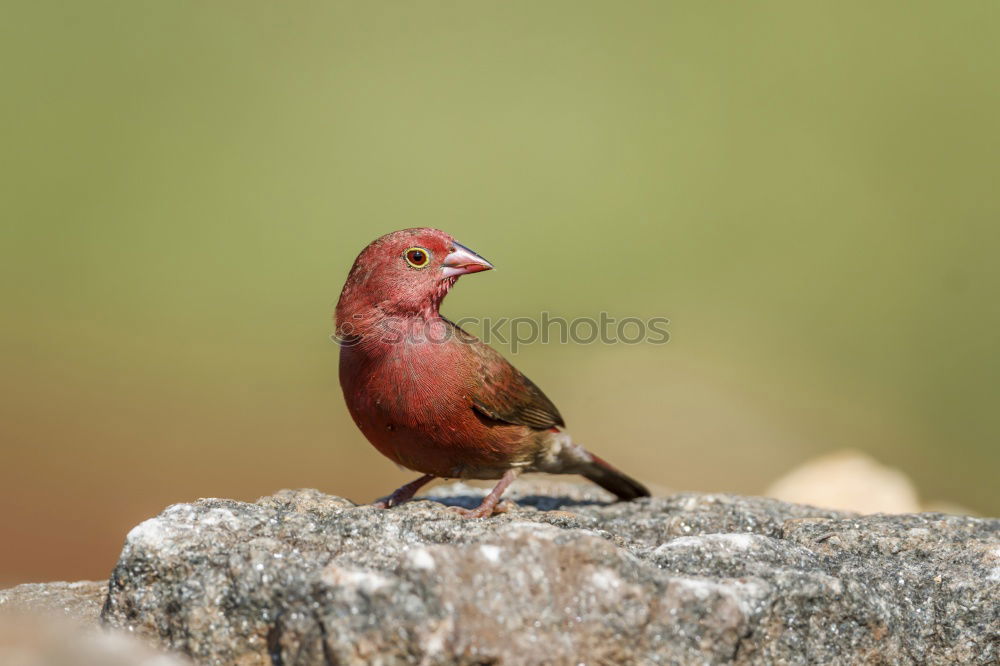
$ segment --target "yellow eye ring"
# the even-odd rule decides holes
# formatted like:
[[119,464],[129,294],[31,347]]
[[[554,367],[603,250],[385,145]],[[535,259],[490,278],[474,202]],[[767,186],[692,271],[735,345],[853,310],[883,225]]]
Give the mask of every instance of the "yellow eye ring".
[[408,264],[413,267],[419,269],[424,268],[429,264],[430,258],[430,252],[424,248],[420,247],[412,247],[405,250],[404,255],[403,255]]

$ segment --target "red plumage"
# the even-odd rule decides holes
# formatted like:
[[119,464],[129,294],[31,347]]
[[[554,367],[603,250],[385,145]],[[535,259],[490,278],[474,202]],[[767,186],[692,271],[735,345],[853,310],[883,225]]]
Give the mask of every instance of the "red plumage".
[[479,517],[492,514],[504,489],[520,472],[580,473],[625,500],[649,495],[646,488],[573,442],[560,428],[564,421],[551,401],[529,380],[494,350],[439,315],[440,303],[460,275],[489,269],[493,266],[440,230],[421,228],[398,231],[379,238],[361,252],[350,271],[336,309],[337,334],[341,342],[340,379],[348,409],[363,434],[385,456],[402,466],[425,474],[420,479],[397,490],[382,506],[390,506],[409,499],[422,485],[436,477],[501,480],[480,507],[467,515]]

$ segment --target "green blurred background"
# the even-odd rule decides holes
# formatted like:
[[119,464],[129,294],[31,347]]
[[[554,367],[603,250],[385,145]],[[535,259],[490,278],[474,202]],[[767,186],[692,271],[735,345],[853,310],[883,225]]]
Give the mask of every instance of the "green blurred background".
[[755,492],[803,461],[836,448],[859,448],[911,475],[923,496],[956,502],[980,513],[1000,513],[997,381],[1000,101],[1000,5],[996,2],[426,2],[119,1],[57,2],[7,0],[0,11],[2,279],[2,433],[0,582],[106,577],[128,528],[171,503],[209,495],[251,499],[284,487],[314,487],[365,502],[411,478],[380,457],[356,431],[341,401],[330,315],[350,263],[362,247],[381,233],[409,226],[440,226],[495,263],[499,271],[463,279],[444,305],[450,316],[667,316],[673,340],[665,346],[532,345],[514,359],[556,401],[577,438],[644,480],[665,488]]

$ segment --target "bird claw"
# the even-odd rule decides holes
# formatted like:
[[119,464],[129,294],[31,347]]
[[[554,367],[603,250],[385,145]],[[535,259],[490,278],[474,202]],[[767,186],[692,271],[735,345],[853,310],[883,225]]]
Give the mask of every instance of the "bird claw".
[[378,509],[385,509],[397,507],[404,503],[408,502],[411,498],[399,498],[394,495],[389,496],[378,500],[372,503],[371,506]]
[[449,507],[450,510],[459,514],[459,516],[465,519],[474,519],[487,518],[498,514],[505,513],[517,507],[514,502],[508,500],[504,500],[494,506],[483,504],[474,509],[466,509],[462,507]]
[[378,509],[385,509],[397,506],[411,500],[419,489],[435,478],[433,475],[424,475],[418,479],[399,488],[388,496],[375,501],[371,506]]
[[519,507],[514,501],[510,500],[503,500],[499,503],[498,503],[494,509],[493,514],[506,513]]
[[488,513],[480,508],[472,509],[467,509],[460,507],[449,507],[450,511],[458,514],[458,516],[464,519],[476,519],[485,518],[491,516],[493,512],[489,511]]

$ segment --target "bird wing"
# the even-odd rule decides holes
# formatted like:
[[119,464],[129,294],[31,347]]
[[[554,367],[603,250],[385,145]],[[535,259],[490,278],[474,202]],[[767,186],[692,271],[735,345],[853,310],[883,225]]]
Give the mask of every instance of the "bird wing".
[[489,419],[517,425],[522,425],[541,430],[564,425],[564,421],[557,408],[539,388],[495,350],[476,338],[459,329],[474,364],[474,384],[470,395],[473,409]]

